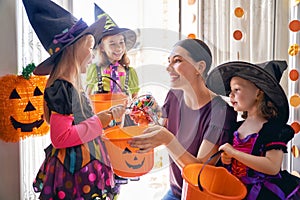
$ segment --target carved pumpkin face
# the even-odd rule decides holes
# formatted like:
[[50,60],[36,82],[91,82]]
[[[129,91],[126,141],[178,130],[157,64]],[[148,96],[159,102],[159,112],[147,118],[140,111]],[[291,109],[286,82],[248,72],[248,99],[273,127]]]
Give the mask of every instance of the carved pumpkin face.
[[152,168],[154,164],[154,156],[153,151],[146,153],[137,153],[138,148],[134,148],[129,145],[128,142],[132,136],[140,134],[146,127],[132,126],[128,127],[120,128],[116,127],[106,130],[102,137],[108,152],[109,157],[114,171],[116,174],[122,177],[137,177],[145,174],[149,172]]
[[0,91],[0,110],[1,114],[0,127],[0,139],[1,139],[7,142],[16,142],[25,137],[32,135],[43,135],[47,133],[49,129],[48,124],[44,121],[43,116],[43,93],[46,84],[47,78],[43,76],[31,76],[27,81],[23,76],[11,75],[7,75],[0,78],[0,82],[1,86]]

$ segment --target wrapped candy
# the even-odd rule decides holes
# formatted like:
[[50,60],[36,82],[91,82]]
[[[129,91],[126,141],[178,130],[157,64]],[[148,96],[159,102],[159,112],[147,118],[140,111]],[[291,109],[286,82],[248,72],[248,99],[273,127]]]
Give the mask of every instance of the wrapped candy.
[[130,107],[131,108],[130,113],[131,118],[137,123],[143,125],[149,125],[147,124],[154,122],[152,123],[158,124],[158,121],[161,116],[161,109],[152,95],[148,94],[144,95],[142,95],[134,99]]

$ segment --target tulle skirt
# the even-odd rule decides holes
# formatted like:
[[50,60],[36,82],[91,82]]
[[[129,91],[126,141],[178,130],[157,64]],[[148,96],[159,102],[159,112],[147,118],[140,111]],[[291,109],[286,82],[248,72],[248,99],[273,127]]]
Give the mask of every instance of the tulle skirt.
[[114,199],[119,193],[119,185],[115,185],[113,173],[108,159],[106,150],[102,141],[98,138],[89,143],[65,149],[56,149],[51,145],[45,149],[46,157],[33,183],[34,192],[40,192],[40,199],[46,199],[53,200],[51,199],[78,200],[101,199]]

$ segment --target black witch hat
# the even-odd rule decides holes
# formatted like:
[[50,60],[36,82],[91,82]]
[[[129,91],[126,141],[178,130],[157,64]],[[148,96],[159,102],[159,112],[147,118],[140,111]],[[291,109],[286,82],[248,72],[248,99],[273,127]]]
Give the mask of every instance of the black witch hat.
[[224,96],[228,96],[231,90],[230,87],[230,81],[232,77],[236,76],[250,81],[263,91],[276,106],[279,110],[278,115],[279,121],[286,123],[289,117],[289,110],[288,101],[284,91],[280,84],[280,80],[285,69],[287,69],[287,65],[286,61],[274,60],[258,64],[252,64],[247,62],[239,61],[228,62],[220,65],[213,69],[209,74],[206,80],[207,87],[211,90],[216,93]]
[[38,37],[46,51],[50,54],[50,57],[45,60],[36,67],[33,73],[36,75],[48,75],[52,70],[53,66],[53,62],[55,59],[64,49],[72,44],[81,37],[86,34],[92,34],[95,39],[95,44],[99,43],[102,37],[103,32],[106,19],[105,17],[102,17],[94,23],[92,25],[88,26],[82,19],[78,20],[69,12],[53,2],[49,0],[23,0],[24,6],[31,24]]

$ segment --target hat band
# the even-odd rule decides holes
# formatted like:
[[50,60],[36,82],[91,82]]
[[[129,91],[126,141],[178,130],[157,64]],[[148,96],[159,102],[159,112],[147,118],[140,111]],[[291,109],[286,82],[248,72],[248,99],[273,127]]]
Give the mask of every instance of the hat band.
[[55,35],[53,40],[48,49],[48,53],[51,55],[54,53],[58,52],[64,45],[72,41],[83,31],[87,28],[88,28],[88,25],[81,19],[75,23],[70,29],[66,28],[62,33]]

